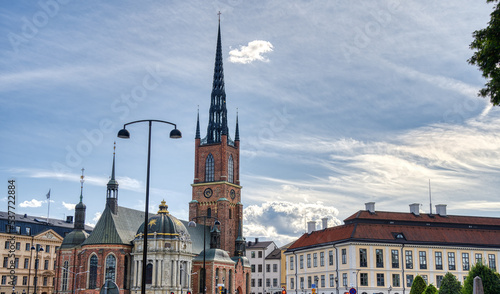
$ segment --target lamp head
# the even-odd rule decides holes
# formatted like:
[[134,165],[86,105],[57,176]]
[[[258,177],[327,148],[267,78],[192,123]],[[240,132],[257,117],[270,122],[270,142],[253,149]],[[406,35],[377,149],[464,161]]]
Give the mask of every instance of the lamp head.
[[180,131],[176,128],[174,128],[170,133],[170,138],[175,139],[183,138],[182,137],[182,135]]
[[117,135],[119,139],[120,138],[124,139],[128,139],[130,138],[130,134],[129,131],[124,128],[120,130]]
[[196,223],[194,221],[190,221],[188,224],[188,227],[196,227]]
[[216,220],[214,223],[214,225],[219,226],[221,225],[220,221]]

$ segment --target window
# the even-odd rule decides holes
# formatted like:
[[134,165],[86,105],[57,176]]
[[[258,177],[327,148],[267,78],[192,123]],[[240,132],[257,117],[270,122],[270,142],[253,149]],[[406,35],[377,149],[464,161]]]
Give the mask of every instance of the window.
[[207,208],[207,217],[210,218],[211,216],[211,208]]
[[231,154],[228,160],[228,180],[230,183],[234,183],[234,163],[232,155]]
[[258,287],[262,287],[262,279],[258,279]]
[[301,277],[300,280],[300,288],[303,289],[304,289],[304,277]]
[[273,264],[273,272],[276,272],[274,273],[278,272],[278,265],[277,264]]
[[3,262],[3,266],[4,268],[8,268],[8,257],[4,257]]
[[468,271],[470,269],[469,260],[469,254],[467,253],[462,253],[462,261],[463,269],[464,271]]
[[330,250],[329,253],[329,265],[333,265],[334,258],[333,257],[333,250]]
[[16,250],[20,250],[21,246],[21,243],[20,242],[16,242]]
[[383,249],[376,249],[376,267],[378,268],[382,268],[384,267],[383,258]]
[[368,274],[366,273],[360,273],[360,285],[363,286],[368,286]]
[[208,182],[214,181],[214,159],[212,155],[213,154],[209,154],[206,159],[205,166],[205,181]]
[[478,253],[476,253],[475,256],[476,263],[482,263],[482,254]]
[[24,260],[24,269],[28,269],[29,267],[29,260],[30,259],[26,258]]
[[314,253],[313,256],[313,266],[316,267],[317,267],[317,253]]
[[300,255],[300,269],[303,269],[304,268],[304,264],[303,255]]
[[266,267],[266,272],[270,272],[271,265],[269,264],[267,264]]
[[406,275],[406,285],[407,287],[411,287],[413,282],[414,276],[412,275]]
[[97,275],[98,259],[96,255],[92,255],[90,259],[89,270],[89,284],[88,288],[91,289],[95,289],[96,287]]
[[496,272],[496,268],[495,255],[493,254],[488,254],[488,260],[490,269],[495,270]]
[[391,250],[391,256],[392,264],[392,268],[399,268],[399,251],[397,250]]
[[412,269],[413,268],[413,264],[412,251],[408,250],[406,250],[405,253],[406,268],[408,269]]
[[50,245],[46,245],[45,253],[46,251],[46,253],[50,253]]
[[45,260],[44,263],[44,270],[48,270],[49,268],[49,260]]
[[251,272],[255,272],[255,265],[252,264],[251,267]]
[[[114,282],[115,282],[116,262],[116,260],[115,256],[110,254],[106,257],[105,276],[105,280],[110,280]],[[148,268],[150,264],[148,264],[146,268],[146,282],[147,284],[148,272]],[[152,275],[152,263],[151,265],[151,277]]]
[[443,277],[442,275],[437,275],[436,278],[436,282],[437,288],[440,288],[442,283]]
[[258,267],[258,272],[262,272],[263,268],[262,269],[262,264],[259,264]]
[[47,286],[48,284],[48,277],[43,277],[43,286]]
[[255,287],[255,279],[251,279],[251,287]]
[[255,251],[251,251],[251,258],[255,258]]
[[31,248],[30,243],[26,243],[25,246],[25,251],[30,251]]
[[377,273],[376,278],[377,276],[377,286],[385,286],[384,275],[383,273]]
[[27,278],[27,276],[23,276],[22,286],[23,285],[27,285],[28,276]]
[[310,276],[308,276],[308,288],[312,288],[312,277]]
[[435,252],[435,258],[436,270],[441,270],[443,269],[442,264],[442,252]]
[[258,258],[262,258],[262,251],[258,251]]
[[428,284],[428,276],[426,275],[421,275],[421,276],[425,282],[426,284],[427,286]]
[[320,266],[323,267],[324,265],[324,252],[320,252]]
[[291,278],[290,281],[290,289],[294,289],[295,287],[294,282],[294,278]]
[[448,252],[448,260],[449,270],[455,270],[455,253],[453,252]]
[[4,249],[9,249],[10,243],[9,241],[5,241]]
[[325,275],[321,275],[321,287],[324,288],[325,286]]
[[[69,266],[68,261],[65,261],[63,265],[62,278],[62,285],[61,289],[62,291],[66,291],[67,290],[68,282],[68,272]],[[37,283],[36,279],[35,281],[35,285]]]
[[395,287],[400,287],[400,275],[398,274],[392,274],[392,286]]
[[419,259],[420,269],[427,269],[426,256],[426,252],[424,251],[419,251]]
[[271,287],[271,283],[269,278],[267,278],[266,281],[266,287]]
[[19,268],[19,258],[15,258],[14,263],[14,268]]
[[346,264],[347,262],[347,256],[346,249],[342,249],[342,264]]
[[25,229],[26,233],[26,235],[30,236],[31,234],[31,228],[30,227],[26,227]]
[[17,234],[21,234],[21,227],[19,226],[15,226],[15,233]]
[[367,249],[359,249],[359,255],[360,267],[367,267]]
[[335,279],[333,274],[330,274],[329,277],[329,282],[330,280],[329,285],[331,287],[335,287]]
[[[342,276],[342,280],[343,286],[347,286],[348,281],[347,278],[347,273],[343,273]],[[345,250],[344,248],[343,250]]]
[[311,266],[311,254],[307,254],[307,267],[310,268]]
[[290,270],[294,270],[294,257],[292,256],[290,256]]
[[277,283],[277,278],[273,278],[273,287],[277,287],[278,281]]
[[7,276],[3,275],[2,274],[1,283],[3,285],[5,285],[6,284]]

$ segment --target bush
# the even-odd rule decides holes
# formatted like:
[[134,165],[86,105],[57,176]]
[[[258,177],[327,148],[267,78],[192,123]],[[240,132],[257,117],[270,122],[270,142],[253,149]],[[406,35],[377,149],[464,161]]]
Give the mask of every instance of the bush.
[[423,293],[424,294],[437,294],[438,292],[437,288],[434,285],[430,284],[430,286],[429,284]]
[[426,284],[422,277],[419,275],[417,275],[414,280],[410,291],[410,294],[421,294],[424,292],[426,288]]
[[448,272],[444,277],[443,279],[438,293],[441,294],[459,294],[461,293],[461,289],[462,287],[460,283],[452,273]]
[[462,291],[463,294],[473,294],[473,281],[476,276],[478,276],[482,279],[484,294],[496,294],[500,293],[500,276],[490,268],[480,262],[472,266],[466,279]]

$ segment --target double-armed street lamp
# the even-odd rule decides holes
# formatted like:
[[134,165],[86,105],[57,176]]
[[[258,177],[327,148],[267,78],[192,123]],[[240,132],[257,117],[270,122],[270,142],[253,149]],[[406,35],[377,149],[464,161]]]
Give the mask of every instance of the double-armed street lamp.
[[38,280],[37,273],[39,265],[38,253],[44,251],[42,246],[40,244],[36,244],[36,247],[34,244],[31,248],[31,250],[35,250],[36,251],[35,262],[35,268],[34,287],[34,294],[37,294],[37,288]]
[[78,273],[76,273],[66,268],[63,268],[63,270],[73,274],[74,275],[73,290],[73,294],[76,294],[78,289],[77,290],[76,280],[78,275],[88,273],[89,271],[82,272]]
[[[205,227],[203,230],[203,268],[201,278],[203,293],[204,294],[206,294],[206,272],[205,268],[206,264],[206,229]],[[219,222],[217,218],[210,216],[199,216],[192,218],[192,220],[188,223],[188,227],[196,227],[196,223],[193,221],[199,218],[203,218],[203,224],[206,228],[206,221],[208,219],[214,219],[214,226],[220,226],[221,223]]]
[[141,294],[146,294],[146,283],[147,261],[147,249],[148,229],[149,207],[150,166],[151,158],[151,136],[152,122],[156,122],[168,124],[174,126],[174,129],[170,133],[170,138],[175,139],[183,138],[181,132],[176,128],[176,124],[170,122],[159,120],[139,120],[124,124],[123,129],[120,130],[117,135],[119,138],[128,139],[130,138],[130,134],[126,127],[128,125],[137,123],[142,122],[149,122],[148,150],[147,169],[146,191],[145,202],[145,218],[143,230],[143,258],[142,267],[141,290]]

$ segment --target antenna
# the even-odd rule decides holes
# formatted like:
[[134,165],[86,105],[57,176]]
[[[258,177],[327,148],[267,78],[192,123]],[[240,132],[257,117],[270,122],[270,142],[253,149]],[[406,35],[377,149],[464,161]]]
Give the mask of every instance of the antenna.
[[429,181],[429,193],[430,209],[430,215],[432,215],[432,204],[431,191],[431,187],[430,178]]

